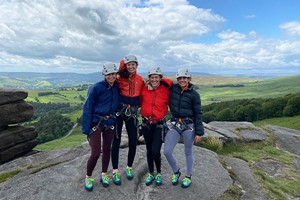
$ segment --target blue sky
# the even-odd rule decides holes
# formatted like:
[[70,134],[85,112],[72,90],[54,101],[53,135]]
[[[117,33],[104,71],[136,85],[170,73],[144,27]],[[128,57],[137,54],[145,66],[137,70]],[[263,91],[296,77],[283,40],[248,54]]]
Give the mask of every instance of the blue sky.
[[80,1],[82,0],[50,1],[0,0],[0,72],[12,71],[17,72],[67,72],[90,73],[99,71],[105,62],[111,62],[118,63],[121,58],[128,54],[135,54],[138,58],[140,63],[138,71],[145,73],[150,66],[159,66],[166,72],[174,72],[179,68],[185,67],[194,72],[229,75],[242,74],[264,74],[291,75],[300,73],[300,14],[296,8],[300,8],[300,1],[294,0],[187,0],[119,0],[104,1],[100,0]]

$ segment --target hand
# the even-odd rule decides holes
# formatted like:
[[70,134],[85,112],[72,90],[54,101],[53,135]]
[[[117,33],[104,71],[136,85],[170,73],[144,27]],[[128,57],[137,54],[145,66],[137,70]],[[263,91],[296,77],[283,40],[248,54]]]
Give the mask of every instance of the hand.
[[201,136],[197,135],[195,137],[195,142],[197,143],[201,141]]

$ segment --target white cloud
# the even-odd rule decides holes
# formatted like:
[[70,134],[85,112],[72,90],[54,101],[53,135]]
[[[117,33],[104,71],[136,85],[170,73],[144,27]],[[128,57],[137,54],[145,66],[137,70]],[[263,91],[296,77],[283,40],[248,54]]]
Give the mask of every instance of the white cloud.
[[245,35],[234,31],[229,30],[225,30],[227,31],[224,31],[218,34],[218,37],[224,40],[228,40],[230,39],[237,40],[241,40],[245,38]]
[[[136,54],[141,64],[138,69],[145,72],[148,67],[155,65],[160,66],[166,71],[173,71],[182,66],[188,67],[194,71],[215,72],[227,72],[232,69],[271,68],[277,65],[284,67],[297,66],[300,46],[299,42],[291,40],[284,41],[276,40],[271,41],[259,39],[257,32],[253,30],[246,34],[228,29],[224,31],[220,30],[226,19],[208,9],[198,8],[189,4],[187,0],[115,0],[111,1],[95,0],[87,1],[77,0],[61,1],[57,0],[47,1],[40,0],[32,1],[11,0],[1,2],[0,7],[0,71],[9,71],[80,72],[88,73],[98,71],[102,63],[110,61],[117,62],[127,54]],[[210,44],[202,44],[193,40],[209,34],[215,34],[217,30],[221,32],[216,34],[220,41]],[[296,35],[298,23],[285,23],[280,28]]]
[[256,15],[252,14],[250,15],[246,15],[245,18],[248,19],[252,19],[256,18]]
[[286,32],[287,32],[287,34],[291,35],[295,35],[300,36],[300,21],[291,21],[293,22],[288,22],[281,25],[280,24],[280,28]]

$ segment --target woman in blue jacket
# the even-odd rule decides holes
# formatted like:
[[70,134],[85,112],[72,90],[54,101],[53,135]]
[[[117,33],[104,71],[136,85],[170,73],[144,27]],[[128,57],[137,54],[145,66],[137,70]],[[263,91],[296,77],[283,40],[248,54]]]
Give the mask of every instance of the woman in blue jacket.
[[[119,92],[118,85],[116,81],[117,73],[118,69],[114,63],[107,63],[103,65],[102,73],[104,76],[104,80],[94,84],[89,89],[87,98],[83,108],[82,123],[82,133],[87,135],[88,139],[91,149],[91,154],[88,160],[87,165],[87,172],[85,182],[85,188],[90,192],[93,188],[93,182],[92,173],[96,165],[101,152],[101,145],[103,143],[102,152],[103,152],[102,159],[102,174],[100,179],[104,187],[109,186],[110,180],[107,171],[110,159],[110,151],[111,145],[113,138],[116,120],[115,117],[115,112],[118,106],[119,102]],[[101,139],[104,141],[101,143]]]

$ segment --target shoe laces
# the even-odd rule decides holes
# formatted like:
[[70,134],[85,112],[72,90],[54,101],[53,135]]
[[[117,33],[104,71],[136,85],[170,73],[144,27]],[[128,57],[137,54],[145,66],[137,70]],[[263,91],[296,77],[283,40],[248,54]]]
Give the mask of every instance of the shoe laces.
[[114,176],[115,179],[119,179],[120,177],[120,176],[119,172],[115,172],[113,176]]
[[130,167],[127,168],[127,173],[128,175],[132,175],[132,168]]
[[153,179],[154,178],[152,174],[150,173],[148,173],[147,181],[148,179],[149,181]]
[[87,185],[91,185],[94,180],[94,179],[90,177],[85,179],[87,184]]
[[109,182],[109,176],[106,174],[102,176],[102,180],[106,182]]
[[190,184],[191,182],[190,178],[186,177],[183,179],[183,184]]
[[156,176],[156,181],[159,182],[162,180],[161,173],[158,173]]
[[177,181],[177,176],[179,175],[174,173],[172,176],[172,181],[175,182]]

